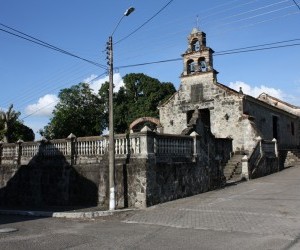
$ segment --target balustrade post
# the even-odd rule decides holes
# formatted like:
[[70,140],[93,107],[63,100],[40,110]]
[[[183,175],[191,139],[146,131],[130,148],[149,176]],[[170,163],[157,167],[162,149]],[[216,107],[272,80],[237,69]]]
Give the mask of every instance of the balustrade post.
[[76,136],[72,133],[66,138],[67,144],[67,154],[70,158],[70,162],[69,163],[73,166],[76,162],[76,152],[75,148]]
[[5,142],[1,141],[0,142],[0,165],[2,165],[3,149],[3,143]]
[[245,180],[249,180],[249,164],[247,155],[245,155],[242,159],[242,178],[247,179]]
[[275,152],[276,157],[278,157],[278,144],[276,138],[273,138],[272,142],[274,142],[274,146]]
[[151,131],[152,130],[148,127],[146,126],[140,131],[142,132],[138,133],[140,137],[140,153],[145,156],[154,155],[154,135],[155,133]]
[[14,164],[20,165],[21,164],[22,148],[22,144],[24,141],[19,139],[16,143],[15,154]]
[[278,147],[278,143],[276,139],[277,138],[273,138],[272,142],[274,142],[275,155],[277,159],[277,171],[278,173],[280,169],[279,162],[279,158]]
[[261,157],[263,154],[262,142],[262,138],[259,136],[256,138],[259,143],[260,155]]
[[199,146],[200,135],[194,131],[195,132],[193,132],[189,135],[193,137],[193,161],[196,162],[199,156],[199,151],[200,147],[199,149],[200,144]]

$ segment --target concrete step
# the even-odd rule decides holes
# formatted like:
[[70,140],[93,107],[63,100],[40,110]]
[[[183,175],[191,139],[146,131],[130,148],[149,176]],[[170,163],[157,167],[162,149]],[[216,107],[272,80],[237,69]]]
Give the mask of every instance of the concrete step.
[[236,180],[240,179],[242,167],[241,166],[241,161],[243,157],[243,155],[233,155],[231,159],[229,160],[224,168],[224,175],[227,181],[232,180]]

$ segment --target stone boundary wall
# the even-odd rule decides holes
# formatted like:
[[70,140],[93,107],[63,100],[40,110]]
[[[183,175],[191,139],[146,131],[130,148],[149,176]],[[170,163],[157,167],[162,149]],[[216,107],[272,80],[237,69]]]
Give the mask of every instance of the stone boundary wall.
[[[77,138],[71,134],[68,138],[48,141],[44,140],[34,142],[0,143],[0,205],[25,206],[84,206],[97,205],[107,209],[109,196],[108,187],[108,159],[107,155],[108,145],[108,137],[85,137]],[[150,131],[146,131],[127,135],[115,135],[116,179],[116,195],[117,207],[144,207],[171,200],[207,191],[223,184],[223,174],[216,155],[220,153],[220,158],[228,158],[232,147],[231,140],[226,139],[204,143],[202,136],[195,134],[189,136],[160,134]],[[216,150],[223,145],[224,151]]]
[[242,160],[242,177],[246,179],[252,179],[261,177],[270,174],[274,173],[279,171],[279,154],[277,140],[274,138],[272,141],[268,140],[264,140],[258,136],[257,143],[253,150],[249,156],[245,155]]

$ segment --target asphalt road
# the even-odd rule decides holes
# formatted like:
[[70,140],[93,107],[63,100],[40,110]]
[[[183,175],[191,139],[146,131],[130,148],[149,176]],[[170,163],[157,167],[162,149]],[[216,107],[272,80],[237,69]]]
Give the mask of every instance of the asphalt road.
[[112,216],[83,220],[48,218],[0,215],[0,229],[11,228],[19,229],[18,231],[9,233],[0,233],[0,249],[95,249],[265,249],[300,249],[300,167],[294,167],[269,176],[227,187],[223,189],[159,205],[143,210],[120,213]]

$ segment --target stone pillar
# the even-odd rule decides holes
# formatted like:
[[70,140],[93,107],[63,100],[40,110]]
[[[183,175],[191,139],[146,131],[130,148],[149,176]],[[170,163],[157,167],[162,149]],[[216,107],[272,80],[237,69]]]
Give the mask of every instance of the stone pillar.
[[200,141],[200,135],[194,131],[195,132],[193,132],[189,135],[193,137],[193,161],[196,162],[199,156],[200,145],[198,144],[200,144],[199,139]]
[[262,142],[262,138],[259,136],[256,138],[259,144],[260,153],[261,157],[263,155]]
[[0,142],[0,165],[2,165],[2,157],[3,147],[3,143],[5,142],[1,141]]
[[273,138],[272,142],[274,142],[274,146],[275,152],[276,157],[278,157],[278,144],[276,138]]
[[15,155],[14,164],[20,165],[21,163],[22,150],[22,146],[23,140],[21,140],[19,139],[16,143]]
[[246,154],[242,159],[242,178],[248,180],[249,180],[249,169],[248,158]]
[[76,157],[75,146],[76,136],[72,133],[66,138],[67,144],[67,156],[70,157],[70,162],[68,163],[72,166],[76,164]]
[[148,127],[146,126],[140,131],[142,132],[138,133],[140,140],[140,154],[143,156],[154,156],[154,141],[155,133],[151,131],[152,130]]
[[274,146],[275,154],[277,162],[277,171],[278,173],[280,169],[279,162],[279,157],[278,148],[278,144],[276,138],[273,138],[272,142],[274,142]]

